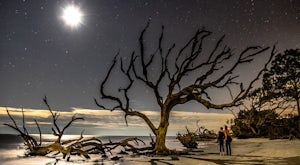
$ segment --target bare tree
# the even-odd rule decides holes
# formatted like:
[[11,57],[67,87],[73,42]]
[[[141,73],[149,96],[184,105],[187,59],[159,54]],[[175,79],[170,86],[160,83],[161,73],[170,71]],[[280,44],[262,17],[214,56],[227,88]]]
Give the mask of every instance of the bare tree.
[[[263,71],[269,63],[275,53],[275,45],[270,53],[270,57],[263,67],[245,88],[242,82],[237,81],[238,75],[234,73],[238,66],[251,62],[258,55],[267,51],[270,47],[251,46],[244,49],[239,54],[235,55],[230,47],[222,45],[225,36],[220,37],[215,44],[211,51],[205,53],[203,46],[205,40],[213,33],[204,29],[198,30],[176,53],[175,44],[171,45],[166,52],[163,48],[164,32],[164,26],[162,26],[156,51],[153,53],[147,53],[145,47],[145,41],[144,37],[149,25],[149,21],[140,34],[139,41],[139,52],[132,51],[130,62],[125,65],[124,60],[120,57],[118,52],[113,61],[104,79],[100,85],[100,100],[112,100],[116,104],[109,108],[104,105],[95,99],[96,104],[101,108],[113,110],[122,110],[125,114],[126,125],[127,123],[127,116],[136,116],[142,118],[147,124],[152,131],[156,138],[154,151],[159,154],[168,154],[170,153],[165,144],[166,134],[168,129],[170,114],[174,106],[192,101],[196,101],[207,108],[220,109],[239,105],[241,100],[245,98],[252,87],[254,82],[258,80]],[[129,91],[133,90],[136,81],[140,81],[153,92],[160,110],[160,120],[159,125],[155,126],[148,116],[140,112],[133,109],[130,104],[130,98]],[[107,85],[112,77],[113,69],[120,69],[121,73],[126,77],[127,82],[124,86],[119,88],[119,94],[114,94],[107,89]],[[228,102],[219,104],[214,102],[209,91],[212,89],[223,89],[228,88],[232,96],[232,100]],[[233,94],[230,89],[235,85],[239,86],[239,91]],[[192,75],[196,75],[195,79],[186,84],[186,80]],[[153,72],[152,67],[158,69],[159,73]],[[226,64],[230,63],[230,66],[223,66]],[[154,73],[156,78],[152,78]],[[165,89],[168,92],[164,93]],[[117,67],[119,63],[120,68]]]

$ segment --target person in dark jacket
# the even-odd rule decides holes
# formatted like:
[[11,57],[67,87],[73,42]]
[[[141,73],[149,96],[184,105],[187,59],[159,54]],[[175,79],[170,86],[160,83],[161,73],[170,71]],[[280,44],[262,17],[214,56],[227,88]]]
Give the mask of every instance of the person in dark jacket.
[[227,155],[231,155],[231,145],[232,139],[228,128],[225,124],[225,130],[224,131],[225,137],[226,149],[226,153]]
[[225,134],[223,130],[223,127],[220,127],[220,129],[218,135],[219,148],[220,152],[220,156],[224,155],[224,144]]

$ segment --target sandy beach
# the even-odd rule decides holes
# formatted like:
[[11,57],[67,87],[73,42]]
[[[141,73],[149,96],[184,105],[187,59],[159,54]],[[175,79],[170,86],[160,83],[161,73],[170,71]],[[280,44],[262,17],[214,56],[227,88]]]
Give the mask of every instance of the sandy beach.
[[[199,164],[204,165],[212,165],[216,164],[220,165],[227,164],[277,164],[286,164],[293,165],[300,164],[300,140],[294,140],[292,141],[284,139],[282,140],[272,140],[260,138],[255,139],[234,139],[232,145],[232,156],[220,156],[217,143],[211,142],[207,142],[207,147],[203,148],[203,152],[191,152],[191,155],[185,155],[177,157],[175,156],[171,157],[162,157],[146,158],[138,160],[134,158],[125,158],[125,161],[121,164],[126,164],[130,165],[135,164],[152,164],[167,164],[182,165],[191,164],[195,165]],[[171,160],[177,158],[180,160]]]
[[[189,155],[174,156],[157,156],[153,157],[145,156],[119,155],[120,159],[116,161],[109,159],[116,155],[112,155],[107,159],[102,160],[101,156],[94,155],[88,160],[78,156],[72,156],[70,162],[63,160],[58,161],[54,158],[48,157],[23,157],[25,149],[19,145],[23,143],[18,142],[19,146],[13,145],[9,145],[5,147],[2,146],[0,150],[1,165],[13,165],[17,164],[28,165],[63,165],[68,164],[91,165],[98,165],[102,164],[109,165],[147,165],[151,164],[166,165],[201,165],[212,165],[216,164],[220,165],[231,164],[281,164],[283,165],[288,164],[295,165],[300,163],[300,140],[293,140],[291,141],[286,139],[276,140],[272,140],[261,138],[257,138],[255,139],[233,139],[232,146],[232,156],[220,156],[218,149],[218,145],[216,141],[200,142],[198,149],[189,152]],[[184,149],[177,139],[172,138],[172,139],[167,140],[167,146],[172,149],[180,150]]]

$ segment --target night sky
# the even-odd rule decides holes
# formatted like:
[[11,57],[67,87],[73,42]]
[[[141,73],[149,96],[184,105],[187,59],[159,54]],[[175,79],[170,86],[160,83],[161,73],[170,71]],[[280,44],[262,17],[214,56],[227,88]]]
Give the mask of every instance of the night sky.
[[[0,0],[0,78],[1,82],[0,89],[0,107],[21,107],[35,109],[45,109],[42,99],[46,94],[49,102],[54,109],[70,111],[72,107],[77,107],[91,109],[97,109],[93,99],[98,96],[99,82],[104,79],[105,74],[114,56],[119,49],[123,57],[129,57],[132,51],[138,48],[138,38],[141,31],[150,19],[150,27],[145,41],[151,46],[158,37],[161,25],[165,26],[165,39],[166,45],[175,42],[179,48],[199,28],[204,27],[214,33],[210,40],[214,41],[225,33],[226,37],[225,43],[238,50],[251,45],[257,45],[271,46],[276,43],[278,52],[291,48],[300,48],[300,0],[294,0],[185,0],[154,1],[144,0],[68,0]],[[83,15],[81,24],[76,27],[68,27],[62,19],[63,8],[71,4],[81,9]],[[144,100],[138,100],[135,105],[137,109],[152,109],[151,105]],[[240,74],[252,77],[248,69],[240,69]],[[136,91],[136,97],[144,95],[145,91]],[[257,63],[263,62],[266,57],[261,57]],[[256,68],[256,63],[252,63],[250,69]],[[189,108],[192,112],[197,109]]]

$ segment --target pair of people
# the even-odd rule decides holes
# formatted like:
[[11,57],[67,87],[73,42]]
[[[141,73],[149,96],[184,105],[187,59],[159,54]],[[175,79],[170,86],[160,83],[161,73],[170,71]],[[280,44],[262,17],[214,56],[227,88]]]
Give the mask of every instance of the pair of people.
[[224,131],[222,126],[221,128],[220,126],[220,130],[218,134],[218,138],[219,146],[220,154],[221,156],[224,155],[224,141],[225,139],[226,153],[227,155],[231,155],[231,143],[232,139],[227,126],[225,125]]

